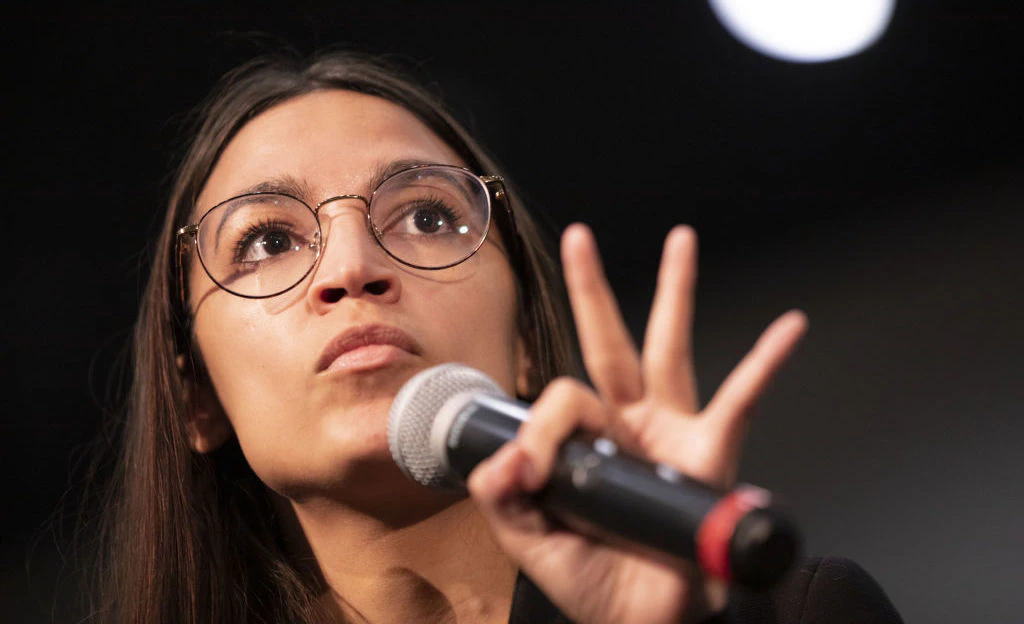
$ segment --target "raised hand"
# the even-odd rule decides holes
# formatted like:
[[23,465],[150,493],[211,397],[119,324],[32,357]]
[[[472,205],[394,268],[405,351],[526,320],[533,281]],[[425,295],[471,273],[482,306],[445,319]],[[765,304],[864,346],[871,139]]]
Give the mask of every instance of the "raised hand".
[[595,389],[565,377],[550,384],[531,408],[531,420],[521,427],[518,438],[477,468],[468,481],[470,492],[488,519],[502,548],[562,611],[578,622],[677,622],[698,620],[723,604],[723,588],[705,581],[694,564],[604,544],[562,529],[529,503],[527,495],[540,489],[547,481],[561,442],[579,429],[605,434],[633,455],[672,466],[691,477],[725,489],[734,483],[750,410],[804,333],[808,322],[800,311],[789,311],[769,326],[704,408],[700,411],[692,360],[691,337],[696,270],[696,235],[686,226],[675,227],[667,237],[642,352],[638,354],[603,271],[593,234],[580,223],[566,229],[562,241],[563,266],[584,362]]

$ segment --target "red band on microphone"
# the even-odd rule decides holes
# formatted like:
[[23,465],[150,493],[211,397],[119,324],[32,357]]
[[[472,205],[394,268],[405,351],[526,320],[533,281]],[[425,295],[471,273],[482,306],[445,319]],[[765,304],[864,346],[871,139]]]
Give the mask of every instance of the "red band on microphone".
[[770,503],[771,496],[768,491],[751,485],[741,485],[720,500],[707,514],[699,527],[696,538],[697,560],[702,570],[709,575],[727,581],[731,580],[731,569],[729,557],[729,548],[736,526],[740,519],[753,509],[767,507]]

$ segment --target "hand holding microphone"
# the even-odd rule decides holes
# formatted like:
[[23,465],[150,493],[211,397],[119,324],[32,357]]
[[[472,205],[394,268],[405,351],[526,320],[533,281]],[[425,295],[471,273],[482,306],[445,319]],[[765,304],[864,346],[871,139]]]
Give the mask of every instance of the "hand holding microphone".
[[[458,481],[468,473],[467,487],[505,553],[572,621],[594,623],[695,621],[725,606],[725,578],[751,585],[771,584],[795,553],[795,534],[757,490],[733,490],[750,410],[806,330],[806,319],[801,312],[786,313],[769,326],[703,409],[699,409],[690,338],[696,277],[696,236],[688,227],[673,228],[666,241],[642,352],[638,353],[605,278],[593,236],[584,225],[572,225],[562,236],[562,264],[584,364],[594,388],[566,378],[550,381],[530,408],[526,423],[508,416],[517,409],[505,400],[483,400],[478,391],[444,418],[451,424],[433,428],[433,414],[408,435],[443,449],[441,473]],[[610,533],[647,546],[644,550],[624,548],[586,537],[591,529],[603,537]],[[609,439],[623,451],[612,453],[609,444],[573,437],[579,432]],[[409,475],[422,468],[421,460],[402,460]],[[674,478],[679,472],[711,488]],[[651,550],[674,553],[675,557],[652,556]],[[625,454],[643,458],[643,462],[623,458]]]
[[[770,506],[771,496],[763,490],[747,486],[725,493],[686,479],[666,464],[654,465],[620,454],[612,441],[600,437],[593,441],[574,437],[563,444],[550,479],[534,499],[541,508],[589,536],[620,538],[680,558],[697,561],[705,574],[752,589],[763,589],[773,584],[786,572],[799,552],[799,537],[793,523]],[[481,372],[458,364],[446,364],[423,371],[407,382],[394,400],[388,425],[389,445],[393,459],[408,477],[425,486],[446,489],[461,487],[475,467],[517,436],[520,425],[527,420],[527,405],[507,398],[497,384]]]

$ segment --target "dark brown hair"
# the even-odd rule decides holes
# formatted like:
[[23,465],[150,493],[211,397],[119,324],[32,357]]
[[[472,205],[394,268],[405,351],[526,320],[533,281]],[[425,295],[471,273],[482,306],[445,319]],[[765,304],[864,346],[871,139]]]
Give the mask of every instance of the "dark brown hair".
[[[497,165],[432,95],[391,64],[357,53],[333,51],[306,59],[284,54],[256,59],[226,74],[194,116],[191,142],[178,167],[135,329],[131,387],[121,425],[121,440],[111,485],[104,499],[97,571],[99,581],[90,608],[94,620],[128,624],[317,621],[316,584],[288,561],[267,490],[245,461],[235,440],[210,454],[192,451],[186,428],[186,387],[175,361],[180,354],[192,359],[190,316],[178,297],[175,232],[189,221],[196,200],[225,146],[250,119],[281,102],[318,89],[344,89],[380,96],[409,110],[451,147],[478,174],[501,174]],[[535,220],[526,212],[509,184],[509,195],[523,255],[516,263],[520,328],[532,365],[531,385],[534,394],[555,376],[576,371],[570,326],[555,265]],[[200,361],[185,369],[205,383]]]

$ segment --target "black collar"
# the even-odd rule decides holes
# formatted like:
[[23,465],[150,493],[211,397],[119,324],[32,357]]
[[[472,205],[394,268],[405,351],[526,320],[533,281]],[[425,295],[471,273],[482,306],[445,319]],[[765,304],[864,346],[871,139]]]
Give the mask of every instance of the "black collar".
[[532,582],[529,578],[520,572],[516,581],[510,615],[509,624],[571,624],[571,620],[562,614]]

